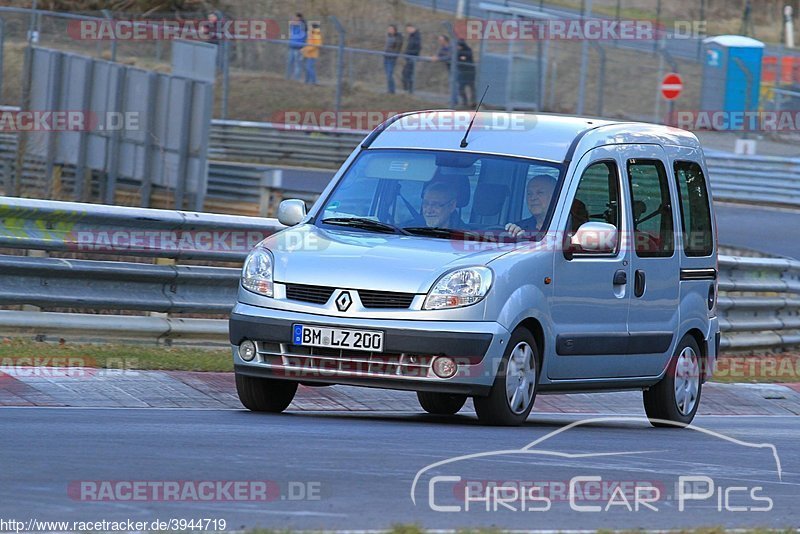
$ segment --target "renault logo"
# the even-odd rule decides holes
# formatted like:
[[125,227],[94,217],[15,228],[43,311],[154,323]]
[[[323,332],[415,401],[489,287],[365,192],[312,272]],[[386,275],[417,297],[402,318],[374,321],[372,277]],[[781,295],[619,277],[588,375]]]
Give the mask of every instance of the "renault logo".
[[339,311],[344,312],[349,308],[352,303],[352,297],[348,291],[342,291],[340,295],[336,298],[335,302]]

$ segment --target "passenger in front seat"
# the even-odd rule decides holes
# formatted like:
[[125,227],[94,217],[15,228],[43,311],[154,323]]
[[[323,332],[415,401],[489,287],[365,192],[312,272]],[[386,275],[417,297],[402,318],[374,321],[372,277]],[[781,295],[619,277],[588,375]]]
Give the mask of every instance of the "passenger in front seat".
[[540,231],[550,204],[556,185],[556,179],[549,175],[545,174],[541,174],[533,177],[528,183],[526,189],[526,204],[532,216],[515,223],[508,223],[504,229],[513,237],[519,236],[526,232],[535,232]]

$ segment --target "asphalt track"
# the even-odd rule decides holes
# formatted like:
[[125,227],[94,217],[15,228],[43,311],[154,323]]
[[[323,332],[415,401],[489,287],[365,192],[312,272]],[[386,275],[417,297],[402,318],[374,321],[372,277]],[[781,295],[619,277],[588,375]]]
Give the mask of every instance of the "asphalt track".
[[[592,415],[536,414],[521,428],[481,428],[470,414],[446,418],[407,413],[292,412],[281,415],[259,415],[241,410],[36,408],[0,408],[2,467],[0,474],[0,519],[73,521],[181,519],[226,519],[228,529],[260,527],[308,529],[377,529],[397,523],[416,523],[427,528],[494,527],[518,529],[676,528],[698,526],[798,527],[800,520],[796,499],[800,492],[800,429],[797,417],[701,416],[694,423],[705,430],[652,428],[640,417],[598,420],[569,428],[521,452],[525,445]],[[98,494],[75,492],[81,481],[271,481],[270,501],[236,499],[225,502],[130,500],[94,501]],[[540,498],[525,501],[508,489],[493,499],[491,481],[527,488],[533,483],[543,488],[542,492],[523,492]],[[704,476],[713,481],[714,487],[684,483],[683,511],[676,484],[681,476]],[[641,497],[657,510],[641,505],[636,512],[632,484],[648,489]],[[470,510],[464,511],[463,484],[471,484]],[[480,452],[484,455],[451,461],[427,470],[430,464]],[[593,486],[574,477],[599,476],[602,480]],[[462,511],[435,511],[431,505],[457,507]],[[691,493],[713,495],[706,499],[688,500]],[[580,506],[600,506],[600,511],[575,511]],[[622,497],[610,490],[615,484],[625,488]]]

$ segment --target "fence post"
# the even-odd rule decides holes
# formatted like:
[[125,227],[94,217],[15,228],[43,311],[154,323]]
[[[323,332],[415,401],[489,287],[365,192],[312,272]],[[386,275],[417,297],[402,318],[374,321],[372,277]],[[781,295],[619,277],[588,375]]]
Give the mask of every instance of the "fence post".
[[4,19],[0,18],[0,101],[2,101],[3,89],[3,83],[4,79],[3,75],[4,57],[5,31],[5,24]]
[[[116,63],[117,51],[117,40],[112,38],[110,41],[111,43],[111,61]],[[113,17],[111,13],[108,9],[103,9],[102,12],[104,16],[111,24],[113,27]]]
[[[449,87],[450,91],[449,102],[449,107],[454,108],[457,106],[458,98],[457,75],[458,65],[457,42],[458,38],[454,30],[452,23],[446,21],[441,24],[446,28],[451,40],[451,53],[449,75]],[[475,95],[470,96],[474,99]]]
[[[588,41],[584,38],[582,42],[580,67],[579,76],[578,99],[576,110],[576,115],[582,115],[584,111],[586,78],[588,66]],[[585,8],[581,15],[581,21],[582,21],[591,17],[592,9],[592,0],[585,0]]]
[[221,119],[227,119],[228,115],[229,81],[230,47],[230,43],[226,38],[217,49],[222,48],[221,60],[222,72],[222,91],[221,114]]
[[338,35],[337,69],[336,93],[335,98],[335,111],[337,115],[340,110],[341,106],[344,60],[345,37],[346,33],[345,29],[336,16],[332,15],[330,17],[336,27]]
[[593,47],[597,50],[600,61],[599,63],[597,105],[597,110],[596,112],[597,116],[603,116],[605,82],[606,66],[606,52],[603,46],[599,43],[593,41],[592,43]]

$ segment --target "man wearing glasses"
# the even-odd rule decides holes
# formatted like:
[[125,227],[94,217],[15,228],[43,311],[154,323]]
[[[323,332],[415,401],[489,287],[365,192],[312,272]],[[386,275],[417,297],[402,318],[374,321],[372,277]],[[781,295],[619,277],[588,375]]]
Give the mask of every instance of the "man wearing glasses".
[[456,192],[454,188],[443,182],[436,182],[427,186],[423,194],[422,207],[422,214],[428,227],[448,228],[452,229],[457,228],[463,229],[465,225],[456,210]]

